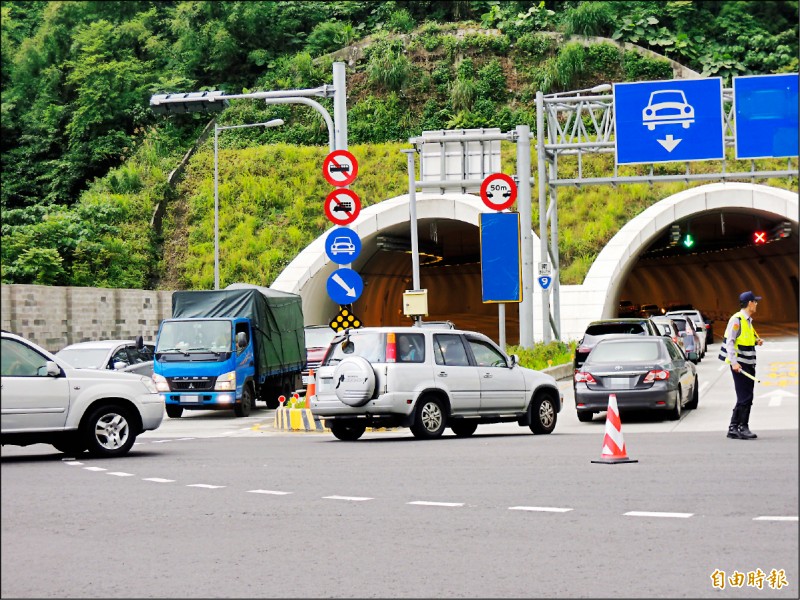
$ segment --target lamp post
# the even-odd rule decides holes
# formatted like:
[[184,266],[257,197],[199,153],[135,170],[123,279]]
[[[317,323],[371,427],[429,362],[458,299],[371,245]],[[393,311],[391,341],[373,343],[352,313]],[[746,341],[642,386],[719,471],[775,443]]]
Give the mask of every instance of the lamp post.
[[254,127],[276,127],[284,124],[283,119],[274,119],[266,122],[251,124],[224,126],[218,126],[215,121],[214,130],[214,289],[219,290],[219,204],[218,183],[219,179],[218,172],[218,142],[219,132],[224,130]]

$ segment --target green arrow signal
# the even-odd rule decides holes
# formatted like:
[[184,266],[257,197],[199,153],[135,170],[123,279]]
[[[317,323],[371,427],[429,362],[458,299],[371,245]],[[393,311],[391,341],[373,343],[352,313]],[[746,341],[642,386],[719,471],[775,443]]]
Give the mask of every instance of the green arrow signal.
[[683,245],[687,248],[691,248],[695,243],[695,241],[691,234],[686,234],[686,235],[683,240]]

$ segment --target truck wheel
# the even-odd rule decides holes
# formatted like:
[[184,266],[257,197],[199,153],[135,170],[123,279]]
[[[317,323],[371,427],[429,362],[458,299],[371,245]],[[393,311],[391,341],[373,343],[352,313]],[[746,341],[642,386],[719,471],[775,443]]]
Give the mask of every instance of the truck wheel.
[[121,456],[127,453],[133,445],[138,433],[134,428],[129,410],[118,405],[106,405],[100,407],[93,412],[85,423],[82,429],[85,444],[91,455],[106,458]]
[[343,441],[356,441],[362,436],[366,429],[366,425],[357,423],[333,420],[330,425],[331,431],[336,438]]
[[554,430],[557,420],[557,415],[556,406],[553,398],[550,393],[542,393],[533,399],[529,407],[530,415],[530,423],[529,427],[534,434],[549,434]]
[[179,418],[182,416],[183,410],[182,406],[170,405],[166,405],[166,412],[169,418]]
[[253,394],[251,385],[248,384],[244,386],[241,403],[234,405],[234,412],[237,417],[246,417],[250,415],[253,404],[254,395]]

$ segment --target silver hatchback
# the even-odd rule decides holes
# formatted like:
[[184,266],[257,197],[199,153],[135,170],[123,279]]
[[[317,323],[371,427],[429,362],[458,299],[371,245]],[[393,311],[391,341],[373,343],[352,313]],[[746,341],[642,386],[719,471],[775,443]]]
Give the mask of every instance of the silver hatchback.
[[554,430],[563,399],[553,376],[519,366],[517,355],[508,356],[489,338],[477,332],[413,327],[377,327],[349,330],[334,339],[316,375],[316,396],[309,400],[312,412],[322,418],[339,440],[358,440],[367,427],[410,427],[415,437],[426,439],[439,437],[448,426],[456,436],[465,437],[473,434],[480,423],[516,422],[538,434],[549,434]]

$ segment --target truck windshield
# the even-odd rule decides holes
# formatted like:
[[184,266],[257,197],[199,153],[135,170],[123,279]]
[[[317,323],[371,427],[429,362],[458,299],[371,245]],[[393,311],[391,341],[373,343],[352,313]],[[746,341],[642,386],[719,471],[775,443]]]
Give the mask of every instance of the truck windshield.
[[209,351],[216,352],[231,352],[233,342],[231,321],[211,320],[194,320],[190,321],[164,321],[158,339],[156,349],[156,353]]

